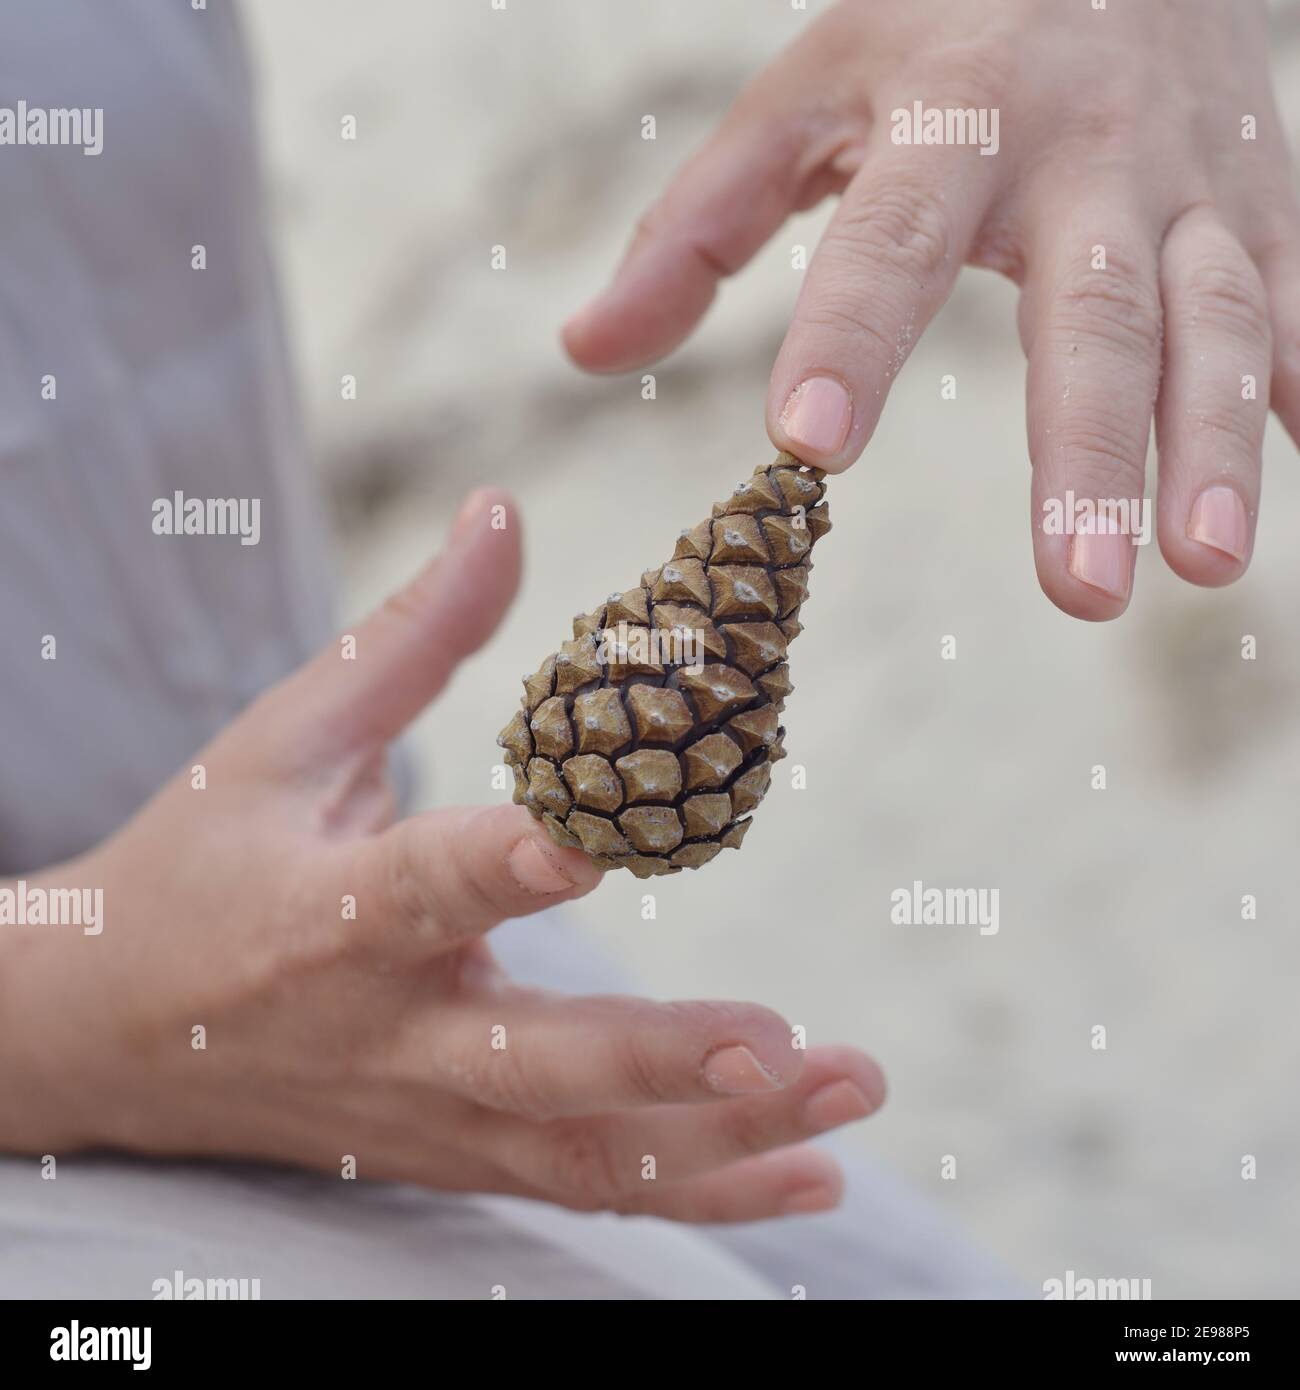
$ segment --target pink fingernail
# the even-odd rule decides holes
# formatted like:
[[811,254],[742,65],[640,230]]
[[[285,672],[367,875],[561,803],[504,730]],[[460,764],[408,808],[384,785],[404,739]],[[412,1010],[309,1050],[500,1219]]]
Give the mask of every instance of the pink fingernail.
[[835,1189],[824,1184],[817,1184],[799,1190],[787,1196],[781,1206],[781,1214],[789,1216],[822,1212],[832,1209],[838,1205],[839,1195]]
[[1130,592],[1134,547],[1131,537],[1123,534],[1099,532],[1089,532],[1073,535],[1071,542],[1068,571],[1078,580],[1119,600],[1126,600]]
[[554,894],[571,888],[575,885],[561,871],[531,835],[519,841],[510,854],[507,862],[509,870],[516,883],[527,892],[541,894]]
[[733,1045],[716,1050],[705,1058],[702,1071],[707,1085],[716,1092],[729,1095],[741,1095],[767,1092],[781,1088],[781,1080],[775,1073],[760,1062],[750,1049],[742,1045]]
[[849,392],[840,382],[830,377],[820,376],[809,378],[796,386],[785,403],[778,423],[792,446],[792,451],[801,456],[806,452],[828,458],[839,451],[847,438],[852,421],[852,402]]
[[1186,530],[1189,538],[1223,553],[1240,562],[1245,558],[1248,542],[1248,519],[1244,502],[1234,488],[1216,484],[1202,491],[1193,505]]
[[811,1096],[804,1106],[804,1121],[810,1132],[817,1133],[862,1119],[872,1113],[873,1107],[862,1089],[851,1080],[844,1079],[824,1085]]

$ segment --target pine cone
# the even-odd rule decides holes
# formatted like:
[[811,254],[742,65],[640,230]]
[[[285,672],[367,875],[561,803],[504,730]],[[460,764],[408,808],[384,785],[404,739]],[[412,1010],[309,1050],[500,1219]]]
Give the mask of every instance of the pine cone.
[[593,612],[573,619],[573,637],[524,681],[523,705],[497,739],[517,779],[514,798],[542,821],[557,844],[582,849],[602,868],[625,867],[641,877],[701,867],[726,847],[738,849],[770,781],[771,765],[785,755],[778,717],[790,692],[786,647],[802,629],[797,616],[806,593],[812,545],[830,528],[822,473],[783,453],[713,508],[711,518],[681,533],[671,560]]

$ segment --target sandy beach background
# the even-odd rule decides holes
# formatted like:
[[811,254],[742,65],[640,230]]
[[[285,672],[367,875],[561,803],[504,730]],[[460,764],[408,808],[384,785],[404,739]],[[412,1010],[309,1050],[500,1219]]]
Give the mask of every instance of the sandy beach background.
[[[1271,425],[1257,554],[1248,579],[1225,592],[1196,591],[1171,577],[1153,544],[1140,554],[1136,600],[1120,623],[1091,627],[1063,617],[1039,592],[1031,565],[1021,362],[1012,285],[970,270],[896,383],[882,426],[861,463],[829,489],[835,530],[819,549],[803,635],[793,649],[788,751],[746,847],[697,873],[653,882],[658,920],[641,920],[642,883],[620,873],[572,910],[581,930],[663,996],[747,997],[776,1006],[817,1040],[846,1039],[873,1050],[892,1080],[889,1106],[852,1139],[899,1171],[1035,1285],[1065,1275],[1151,1278],[1155,1295],[1300,1295],[1300,1040],[1297,846],[1300,794],[1300,475],[1294,446]],[[642,400],[640,378],[584,379],[559,353],[556,328],[608,273],[635,218],[759,66],[810,21],[785,0],[511,0],[502,12],[485,0],[281,0],[244,9],[259,76],[275,239],[308,417],[337,518],[345,615],[357,615],[413,572],[441,542],[461,495],[484,480],[511,487],[529,527],[526,586],[504,629],[415,730],[428,804],[490,800],[495,736],[517,703],[519,678],[567,635],[570,618],[668,556],[674,537],[772,452],[761,422],[765,382],[799,284],[790,248],[814,245],[828,208],[791,221],[753,265],[727,285],[697,338],[657,369],[657,399]],[[890,892],[912,885],[998,888],[1001,930],[891,925]],[[1300,138],[1300,7],[1276,5],[1276,76],[1294,146]],[[357,375],[358,400],[340,400],[342,374]],[[343,115],[357,116],[358,140],[339,138]],[[940,377],[957,378],[957,400],[940,400]],[[791,790],[788,769],[807,768],[807,790]],[[1257,637],[1258,659],[1241,660],[1242,635]],[[1242,895],[1256,895],[1258,920],[1242,920]],[[1107,790],[1090,788],[1093,765],[1106,766]],[[640,138],[644,114],[656,116],[657,140]],[[499,243],[509,268],[489,268]]]

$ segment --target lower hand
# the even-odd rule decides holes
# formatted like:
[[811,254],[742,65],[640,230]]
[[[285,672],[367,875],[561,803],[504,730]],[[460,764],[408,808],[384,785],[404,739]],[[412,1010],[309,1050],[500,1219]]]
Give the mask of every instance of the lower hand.
[[794,1049],[788,1024],[757,1004],[563,997],[511,983],[483,940],[495,924],[585,895],[600,876],[582,853],[556,847],[522,807],[445,809],[400,821],[385,767],[387,745],[494,629],[519,583],[519,526],[507,497],[480,492],[461,514],[446,553],[355,630],[355,660],[337,642],[255,703],[193,760],[206,786],[187,767],[114,837],[87,857],[28,878],[32,884],[103,887],[104,931],[92,939],[50,927],[6,928],[0,944],[0,1147],[34,1154],[103,1147],[153,1155],[219,1155],[270,1160],[337,1173],[352,1154],[359,1175],[452,1190],[519,1194],[574,1207],[650,1213],[683,1220],[738,1221],[834,1206],[841,1186],[836,1163],[801,1141],[872,1112],[884,1096],[879,1070],[852,1048]]

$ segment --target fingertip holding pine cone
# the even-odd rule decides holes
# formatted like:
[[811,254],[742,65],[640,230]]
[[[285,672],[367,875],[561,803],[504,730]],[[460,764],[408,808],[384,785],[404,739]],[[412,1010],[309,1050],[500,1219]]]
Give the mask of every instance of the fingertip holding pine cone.
[[704,866],[724,848],[739,848],[771,780],[771,765],[785,756],[780,716],[790,690],[786,648],[798,633],[814,543],[830,528],[823,473],[783,453],[713,507],[711,518],[681,532],[670,561],[643,574],[639,584],[573,621],[573,637],[525,680],[521,708],[497,738],[516,779],[514,798],[542,822],[558,844],[583,850],[601,868],[625,867],[641,878]]

